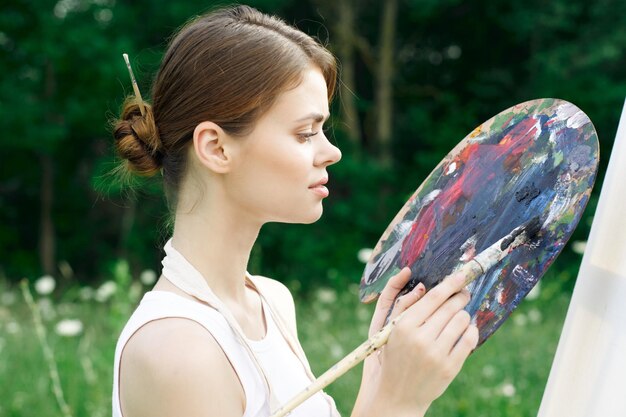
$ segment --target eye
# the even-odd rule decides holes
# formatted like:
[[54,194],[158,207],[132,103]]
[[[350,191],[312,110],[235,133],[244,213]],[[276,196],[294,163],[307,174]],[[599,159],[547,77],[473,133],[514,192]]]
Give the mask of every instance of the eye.
[[297,134],[298,137],[301,141],[306,142],[310,142],[312,137],[318,134],[319,132],[320,131],[316,131],[314,132],[306,132]]

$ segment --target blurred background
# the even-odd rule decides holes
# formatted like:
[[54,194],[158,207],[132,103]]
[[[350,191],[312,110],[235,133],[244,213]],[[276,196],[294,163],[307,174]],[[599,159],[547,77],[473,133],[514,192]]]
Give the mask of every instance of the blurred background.
[[[539,286],[499,332],[468,360],[466,368],[441,400],[434,404],[430,416],[528,416],[536,413],[585,244],[626,93],[626,0],[474,1],[444,0],[259,0],[246,3],[280,17],[327,44],[341,63],[341,83],[332,106],[329,137],[343,150],[343,161],[329,168],[331,196],[325,200],[325,215],[315,225],[265,225],[254,248],[248,271],[282,280],[296,296],[302,341],[318,374],[365,338],[371,307],[357,304],[358,284],[367,256],[394,215],[440,160],[477,125],[512,105],[535,98],[554,97],[571,101],[589,115],[597,130],[601,148],[601,166],[593,196],[572,239]],[[139,181],[133,189],[122,187],[110,173],[116,165],[109,122],[132,89],[121,53],[129,53],[143,97],[150,99],[150,86],[169,36],[190,18],[225,3],[207,1],[33,0],[2,0],[0,10],[0,316],[0,416],[71,415],[110,415],[110,383],[115,339],[135,305],[160,272],[161,248],[169,234],[169,218],[159,180]],[[348,415],[358,386],[358,373],[353,372],[327,390],[334,395],[343,415]]]

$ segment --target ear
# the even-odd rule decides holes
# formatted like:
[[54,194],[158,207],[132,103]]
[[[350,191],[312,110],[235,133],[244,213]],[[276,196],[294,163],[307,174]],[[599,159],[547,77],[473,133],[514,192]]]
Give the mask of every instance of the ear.
[[200,163],[213,171],[217,173],[225,173],[230,170],[232,163],[232,157],[229,138],[227,134],[216,124],[212,122],[206,121],[198,124],[194,130],[193,139],[194,152]]

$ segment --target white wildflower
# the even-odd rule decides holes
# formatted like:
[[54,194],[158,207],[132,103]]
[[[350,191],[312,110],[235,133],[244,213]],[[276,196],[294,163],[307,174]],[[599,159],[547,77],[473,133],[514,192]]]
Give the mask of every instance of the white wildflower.
[[584,252],[586,248],[587,242],[585,241],[574,241],[571,247],[573,252],[578,253],[576,254],[582,255]]
[[11,321],[7,323],[5,328],[6,328],[7,333],[11,334],[15,334],[18,333],[21,329],[19,324],[18,323],[14,321]]
[[485,377],[490,378],[494,376],[495,374],[495,370],[494,366],[490,365],[483,366],[482,373]]
[[140,283],[136,282],[133,282],[130,287],[128,291],[128,296],[130,300],[134,302],[138,301],[142,294],[143,290],[143,288]]
[[331,316],[331,312],[325,309],[322,309],[318,311],[317,314],[318,319],[322,322],[326,322],[330,320]]
[[459,58],[460,58],[461,54],[462,54],[462,50],[460,46],[453,44],[451,45],[450,45],[444,49],[444,56],[449,59],[455,60]]
[[14,292],[12,291],[4,291],[0,296],[0,301],[2,305],[6,306],[10,306],[14,304],[16,300],[16,296]]
[[111,20],[113,16],[113,12],[109,9],[103,8],[105,9],[96,10],[98,11],[94,12],[94,19],[100,23],[107,23]]
[[525,297],[526,300],[533,300],[538,299],[541,293],[541,281],[540,281],[536,283],[536,284]]
[[55,330],[56,333],[61,336],[70,337],[76,336],[82,332],[83,328],[83,324],[80,320],[76,319],[64,319],[57,323]]
[[117,285],[114,281],[110,281],[110,280],[103,283],[96,291],[95,296],[95,300],[99,302],[106,302],[117,290]]
[[321,303],[328,304],[334,303],[337,299],[337,294],[335,290],[331,288],[320,288],[317,292],[317,298]]
[[344,351],[342,347],[337,343],[333,343],[330,347],[330,353],[333,358],[336,359],[342,358],[344,355]]
[[526,325],[528,320],[527,319],[526,315],[522,314],[521,312],[517,312],[517,314],[514,314],[513,319],[514,323],[519,326],[524,326]]
[[537,309],[533,309],[528,312],[528,314],[529,320],[533,323],[537,323],[542,320],[542,315],[540,311]]
[[369,248],[363,248],[358,251],[357,256],[358,260],[363,263],[367,263],[369,260],[372,254],[373,250]]
[[48,275],[44,275],[35,281],[35,291],[40,295],[49,295],[55,288],[56,284],[55,280],[52,276]]
[[155,271],[154,271],[150,269],[145,269],[147,270],[142,271],[139,277],[140,282],[145,285],[147,286],[151,285],[155,283],[157,278]]
[[43,319],[47,321],[53,320],[57,315],[56,310],[51,300],[47,297],[43,297],[36,301]]
[[80,299],[83,301],[88,301],[94,298],[95,293],[94,289],[88,286],[80,288],[80,289],[78,294]]
[[516,390],[515,386],[508,382],[503,384],[500,388],[501,395],[502,395],[509,398],[514,396],[516,392]]

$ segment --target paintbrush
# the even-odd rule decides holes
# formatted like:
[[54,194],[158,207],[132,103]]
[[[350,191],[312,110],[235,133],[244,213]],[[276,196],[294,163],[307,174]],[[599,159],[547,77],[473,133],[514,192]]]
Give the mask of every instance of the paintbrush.
[[[380,330],[315,380],[310,385],[273,413],[270,417],[284,417],[299,405],[313,395],[327,386],[387,343],[390,333],[406,312],[405,310]],[[446,276],[444,280],[452,275],[461,274],[466,276],[466,286],[479,277],[483,275],[498,263],[516,248],[534,238],[541,228],[541,222],[538,215],[529,221],[513,230],[507,235],[491,245],[450,275]]]

